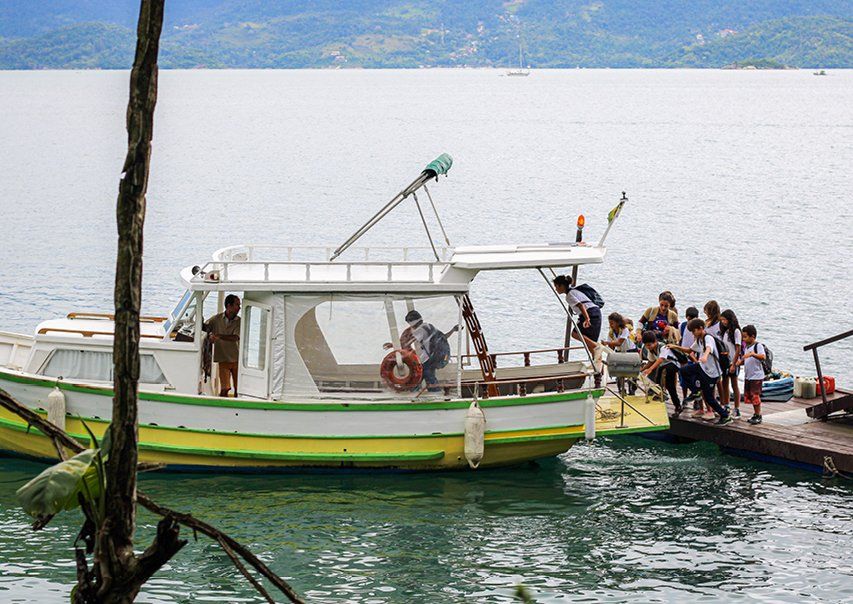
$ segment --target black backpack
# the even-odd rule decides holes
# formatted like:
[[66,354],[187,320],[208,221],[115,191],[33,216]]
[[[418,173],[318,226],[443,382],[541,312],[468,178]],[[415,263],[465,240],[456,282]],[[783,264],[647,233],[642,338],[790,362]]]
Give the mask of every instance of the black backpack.
[[450,359],[451,349],[447,336],[443,332],[432,325],[425,323],[424,327],[428,334],[429,349],[427,351],[430,356],[440,359],[441,367],[446,366]]
[[[711,336],[714,340],[718,353],[718,361],[720,356],[724,355],[729,356],[728,349],[724,341],[720,337],[713,334],[705,334]],[[704,346],[704,340],[703,343]]]
[[605,303],[601,295],[592,287],[588,284],[584,283],[573,288],[585,295],[592,302],[599,308],[604,308]]
[[[772,374],[773,353],[765,344],[762,344],[765,352],[765,360],[758,360],[761,364],[765,374],[766,375]],[[753,346],[753,352],[757,352],[757,341]]]

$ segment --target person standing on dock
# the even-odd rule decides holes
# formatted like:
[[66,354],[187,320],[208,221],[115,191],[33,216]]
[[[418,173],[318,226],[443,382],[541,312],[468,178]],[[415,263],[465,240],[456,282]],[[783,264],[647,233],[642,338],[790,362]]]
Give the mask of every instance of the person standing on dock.
[[234,392],[236,397],[237,393],[239,346],[239,338],[241,323],[239,315],[241,304],[240,297],[230,293],[224,300],[225,311],[215,315],[204,324],[203,330],[209,333],[213,346],[213,362],[217,363],[220,383],[219,397],[227,397],[233,381]]
[[676,335],[678,326],[678,317],[677,313],[673,308],[675,300],[669,291],[665,291],[659,294],[659,302],[658,306],[653,306],[646,309],[639,321],[639,323],[643,331],[651,331],[657,335],[661,340],[665,340],[671,343],[677,343],[678,339]]
[[[685,312],[686,320],[680,324],[679,328],[680,334],[680,350],[688,355],[695,341],[693,334],[687,327],[690,320],[698,318],[699,312],[696,307],[690,306]],[[691,402],[695,402],[698,394],[692,391],[688,392],[688,385],[683,376],[683,372],[679,372],[679,379],[682,390],[683,403],[686,405]],[[694,409],[698,408],[699,403],[697,401]]]
[[676,387],[676,377],[679,367],[679,360],[674,351],[670,346],[660,343],[655,333],[651,331],[644,331],[642,337],[643,346],[642,353],[643,364],[642,374],[647,377],[667,391],[675,409],[675,413],[671,417],[676,418],[680,415],[683,409]]
[[754,325],[745,325],[742,331],[745,351],[739,361],[744,367],[745,376],[744,401],[748,404],[753,404],[754,414],[748,421],[749,424],[756,425],[762,423],[761,406],[761,395],[765,373],[762,362],[766,357],[766,352],[762,344],[756,341],[757,331]]
[[734,396],[734,411],[735,417],[740,417],[740,401],[741,395],[738,379],[740,368],[739,362],[742,345],[742,332],[736,315],[733,310],[727,309],[722,312],[720,320],[721,326],[720,338],[726,347],[729,363],[721,378],[721,405],[728,407],[730,391]]
[[725,408],[716,400],[715,387],[720,379],[722,373],[719,360],[720,355],[713,337],[705,331],[705,322],[700,319],[694,319],[689,322],[687,327],[693,334],[696,340],[692,348],[692,358],[698,364],[685,366],[685,380],[701,390],[705,404],[714,410],[720,417],[716,424],[723,425],[731,423],[733,419]]

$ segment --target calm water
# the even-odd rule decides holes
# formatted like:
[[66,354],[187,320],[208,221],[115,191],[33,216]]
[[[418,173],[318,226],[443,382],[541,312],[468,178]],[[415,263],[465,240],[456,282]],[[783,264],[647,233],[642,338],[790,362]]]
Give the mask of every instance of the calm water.
[[[234,243],[337,244],[441,151],[456,159],[450,176],[431,188],[454,244],[569,240],[578,212],[586,214],[588,239],[600,237],[607,213],[624,189],[631,201],[610,236],[607,263],[581,271],[606,297],[607,307],[637,318],[664,288],[675,292],[680,310],[713,298],[736,311],[776,352],[778,366],[803,375],[814,371],[803,344],[851,328],[853,233],[853,71],[816,79],[809,72],[593,71],[538,72],[528,78],[504,78],[494,71],[295,71],[165,72],[161,77],[147,221],[144,307],[162,313],[180,296],[177,268],[205,261],[214,249]],[[516,583],[531,585],[540,600],[664,601],[705,600],[841,601],[853,599],[853,488],[780,468],[734,460],[707,446],[670,447],[635,439],[582,446],[540,468],[446,476],[301,476],[269,478],[145,477],[145,488],[165,503],[195,512],[243,538],[312,600],[374,602],[505,600]],[[0,72],[0,299],[3,329],[31,332],[40,320],[75,310],[110,310],[114,256],[114,200],[123,156],[127,74],[115,72]],[[74,576],[70,547],[78,521],[71,515],[41,534],[30,535],[12,494],[39,466],[0,460],[0,600],[62,601]],[[553,346],[562,338],[562,312],[535,272],[479,276],[472,296],[493,348]],[[253,596],[215,547],[193,543],[145,593],[147,601],[251,601]],[[370,244],[426,245],[414,208],[403,206],[367,239]],[[825,371],[851,385],[853,341],[822,352]]]

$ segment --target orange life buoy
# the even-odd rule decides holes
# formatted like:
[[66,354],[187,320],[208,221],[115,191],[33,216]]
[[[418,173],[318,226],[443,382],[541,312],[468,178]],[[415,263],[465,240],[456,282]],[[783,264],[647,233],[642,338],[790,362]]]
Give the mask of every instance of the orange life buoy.
[[[385,384],[394,390],[400,392],[414,389],[421,383],[423,376],[423,367],[416,353],[408,349],[390,351],[384,358],[380,366],[380,375]],[[397,354],[401,354],[403,369],[397,367]]]

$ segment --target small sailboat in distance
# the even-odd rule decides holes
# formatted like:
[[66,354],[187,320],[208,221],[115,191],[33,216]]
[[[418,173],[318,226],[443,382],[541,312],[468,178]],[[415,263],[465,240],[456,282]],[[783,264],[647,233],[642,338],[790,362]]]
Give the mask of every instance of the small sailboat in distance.
[[516,70],[509,70],[506,75],[509,76],[530,76],[530,71],[524,69],[523,58],[523,53],[521,41],[521,37],[519,35],[518,40],[519,64],[519,68]]

